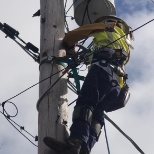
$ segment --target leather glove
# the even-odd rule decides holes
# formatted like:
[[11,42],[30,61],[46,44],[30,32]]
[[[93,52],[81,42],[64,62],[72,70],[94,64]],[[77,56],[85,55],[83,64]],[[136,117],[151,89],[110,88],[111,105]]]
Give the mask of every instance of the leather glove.
[[66,43],[62,41],[62,44],[66,51],[66,54],[69,55],[75,55],[76,53],[75,48],[75,44],[71,46],[70,46]]

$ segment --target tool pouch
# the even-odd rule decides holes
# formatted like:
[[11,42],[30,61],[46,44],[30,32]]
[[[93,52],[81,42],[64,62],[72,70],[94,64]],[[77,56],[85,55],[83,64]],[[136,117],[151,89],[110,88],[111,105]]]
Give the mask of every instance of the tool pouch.
[[121,89],[120,93],[117,99],[117,101],[112,104],[110,104],[106,107],[105,111],[108,112],[109,112],[120,109],[120,108],[125,107],[125,106],[127,103],[130,97],[129,88],[127,84],[125,84]]

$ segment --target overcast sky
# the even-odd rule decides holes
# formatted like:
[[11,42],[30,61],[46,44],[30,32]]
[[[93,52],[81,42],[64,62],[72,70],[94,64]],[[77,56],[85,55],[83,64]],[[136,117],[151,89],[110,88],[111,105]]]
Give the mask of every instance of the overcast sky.
[[[127,66],[127,71],[129,75],[128,83],[130,87],[131,97],[126,107],[120,110],[107,114],[119,127],[135,141],[146,154],[153,154],[154,148],[154,132],[153,134],[154,126],[153,120],[154,114],[154,78],[153,80],[154,72],[154,67],[153,63],[154,59],[154,37],[153,32],[154,22],[152,22],[142,28],[134,32],[135,41],[133,43],[134,49],[131,53],[131,58]],[[0,103],[13,96],[39,81],[39,69],[38,64],[19,47],[15,42],[8,38],[0,31],[0,88]],[[40,5],[39,1],[35,0],[27,2],[28,1],[15,0],[11,1],[5,0],[0,0],[0,23],[7,23],[20,32],[20,37],[26,42],[30,42],[39,47],[40,33],[40,17],[32,18],[32,15],[39,9]],[[135,29],[148,21],[154,18],[154,3],[149,0],[142,0],[138,1],[132,0],[115,0],[117,15],[123,19],[134,29]],[[1,113],[0,115],[0,154],[27,154],[27,150],[31,154],[37,154],[37,147],[34,146],[15,130],[7,121]],[[38,99],[38,86],[35,87],[12,100],[17,106],[19,110],[18,115],[13,120],[17,122],[19,125],[24,126],[26,130],[36,137],[37,133],[37,119],[38,114],[36,108],[36,103]],[[111,154],[137,154],[139,153],[125,137],[116,130],[110,123],[106,121],[107,132],[110,150]],[[103,130],[99,140],[92,152],[92,154],[107,154],[107,149]],[[6,107],[8,112],[13,116],[16,112],[14,107],[7,104]],[[72,98],[72,93],[69,93],[69,102],[76,98],[75,94]],[[71,29],[78,26],[69,21],[69,25]],[[67,8],[72,4],[72,0],[68,0]],[[73,16],[72,11],[67,14]],[[28,136],[35,143],[34,139]],[[2,111],[1,105],[0,107],[0,111]],[[69,108],[72,110],[73,106]]]

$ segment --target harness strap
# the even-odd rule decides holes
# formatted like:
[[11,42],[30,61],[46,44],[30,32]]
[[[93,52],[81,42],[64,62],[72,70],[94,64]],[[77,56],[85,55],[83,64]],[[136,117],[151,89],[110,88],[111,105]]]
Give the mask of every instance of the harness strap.
[[78,75],[77,69],[76,68],[75,61],[69,57],[65,56],[67,57],[58,57],[58,58],[53,56],[51,57],[45,56],[42,60],[40,64],[41,65],[44,63],[48,63],[55,62],[55,63],[60,65],[64,67],[64,68],[68,67],[68,68],[67,72],[70,68],[71,70],[72,71],[68,72],[68,77],[72,77],[74,78],[77,91],[77,94],[81,94],[80,87],[80,80],[84,80],[84,78]]

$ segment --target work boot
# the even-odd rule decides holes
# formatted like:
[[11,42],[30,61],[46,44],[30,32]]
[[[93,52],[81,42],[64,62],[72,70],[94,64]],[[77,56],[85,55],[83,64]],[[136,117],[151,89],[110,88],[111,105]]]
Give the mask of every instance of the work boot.
[[83,145],[81,148],[80,153],[78,154],[90,154],[86,146]]
[[65,141],[60,141],[56,139],[49,137],[45,137],[43,141],[44,141],[44,142],[50,149],[54,150],[63,154],[80,154],[81,144],[82,146],[82,141],[78,139],[75,139],[71,138],[73,139],[68,139]]

